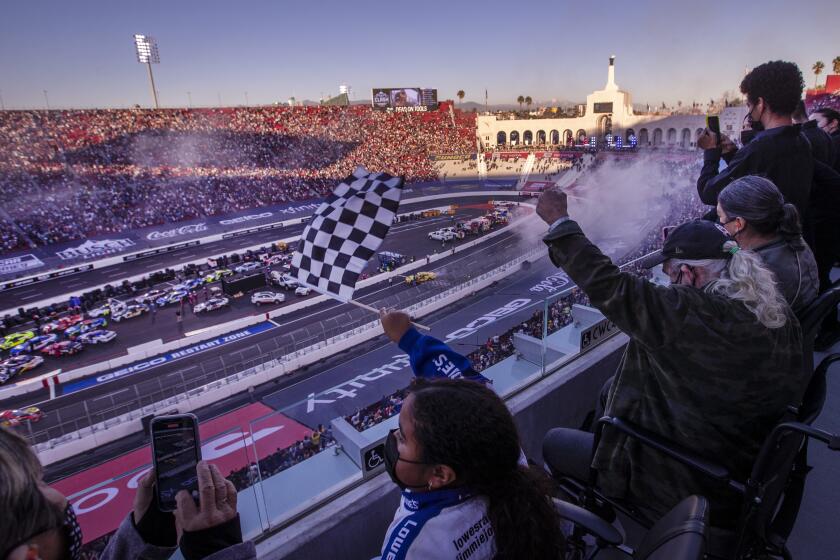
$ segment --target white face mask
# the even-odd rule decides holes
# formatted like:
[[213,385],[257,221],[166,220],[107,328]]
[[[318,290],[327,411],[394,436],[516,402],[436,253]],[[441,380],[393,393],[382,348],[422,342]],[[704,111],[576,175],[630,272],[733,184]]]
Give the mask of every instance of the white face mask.
[[660,264],[650,269],[651,275],[650,281],[655,284],[670,287],[672,283],[669,275],[664,272],[662,264]]

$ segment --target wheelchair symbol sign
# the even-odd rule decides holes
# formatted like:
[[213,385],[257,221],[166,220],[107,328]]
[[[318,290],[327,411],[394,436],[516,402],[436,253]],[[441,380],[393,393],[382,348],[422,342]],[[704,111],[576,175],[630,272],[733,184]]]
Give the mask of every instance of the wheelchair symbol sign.
[[381,444],[369,449],[365,452],[364,461],[365,468],[367,471],[371,471],[384,464],[384,444]]

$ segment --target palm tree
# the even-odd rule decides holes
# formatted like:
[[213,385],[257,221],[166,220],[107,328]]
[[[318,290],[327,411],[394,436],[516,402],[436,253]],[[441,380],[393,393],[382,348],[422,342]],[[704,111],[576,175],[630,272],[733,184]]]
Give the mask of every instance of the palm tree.
[[832,61],[833,69],[834,74],[840,74],[840,56],[836,56]]
[[823,62],[821,61],[817,61],[812,67],[812,71],[814,72],[815,76],[815,90],[817,87],[817,82],[819,74],[821,73],[825,66]]
[[456,94],[456,95],[462,103],[464,96],[465,98],[465,93],[463,90],[459,90]]
[[525,98],[521,95],[520,94],[517,98],[517,102],[520,106],[520,112],[522,108],[522,104],[525,102]]
[[525,103],[528,107],[530,111],[530,107],[533,101],[531,97],[530,96],[526,96],[525,99]]

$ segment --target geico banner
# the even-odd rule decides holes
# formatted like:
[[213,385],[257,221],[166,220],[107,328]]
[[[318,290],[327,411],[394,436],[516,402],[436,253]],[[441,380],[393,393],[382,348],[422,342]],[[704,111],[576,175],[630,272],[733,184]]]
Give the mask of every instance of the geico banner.
[[500,318],[510,315],[527,306],[533,300],[526,298],[520,298],[512,301],[507,304],[480,317],[469,323],[464,327],[456,330],[446,335],[445,341],[449,342],[453,340],[464,338],[474,333],[483,327],[494,322]]
[[274,214],[271,212],[262,212],[264,213],[248,215],[227,219],[219,221],[219,224],[224,225],[233,225],[261,219],[270,217]]
[[[133,499],[140,480],[151,467],[151,451],[147,446],[57,482],[52,486],[67,496],[74,509],[82,529],[85,543],[115,531],[132,507]],[[262,459],[279,449],[283,449],[312,433],[310,429],[281,414],[273,414],[271,409],[257,402],[199,425],[202,442],[202,458],[217,466],[224,475],[249,465],[255,452],[258,459]]]
[[193,224],[162,231],[152,231],[146,235],[146,239],[152,241],[171,238],[185,235],[194,234],[206,231],[208,228],[206,223],[199,223],[197,224]]

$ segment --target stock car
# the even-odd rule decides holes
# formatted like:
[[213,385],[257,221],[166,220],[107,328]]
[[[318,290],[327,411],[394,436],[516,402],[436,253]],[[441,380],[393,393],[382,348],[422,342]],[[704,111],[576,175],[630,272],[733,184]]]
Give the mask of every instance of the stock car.
[[25,354],[20,354],[0,362],[0,380],[4,376],[8,377],[4,381],[10,378],[35,368],[44,362],[44,358],[40,356],[36,356]]
[[42,353],[55,357],[59,357],[63,355],[73,355],[79,352],[83,349],[82,343],[72,340],[67,340],[65,341],[57,342],[48,346],[41,350]]
[[129,304],[119,310],[114,310],[111,319],[116,322],[119,322],[124,319],[130,319],[139,316],[145,312],[149,311],[149,307],[144,304],[139,303],[135,304]]
[[186,289],[175,289],[156,299],[155,304],[159,307],[163,307],[170,304],[179,302],[190,294]]
[[111,314],[111,308],[110,304],[105,304],[89,310],[88,309],[87,315],[94,318],[107,316]]
[[96,318],[94,319],[89,319],[72,326],[65,330],[65,336],[72,339],[88,331],[100,329],[108,325],[108,321],[104,318]]
[[282,294],[270,291],[261,291],[259,292],[255,292],[251,297],[251,302],[259,307],[262,304],[277,304],[285,302],[285,296]]
[[250,261],[241,264],[233,269],[237,273],[244,273],[253,271],[262,268],[262,266],[259,262]]
[[212,297],[206,301],[196,304],[193,309],[193,312],[196,313],[211,311],[219,309],[229,304],[229,298],[221,296],[219,297]]
[[41,350],[44,347],[57,341],[59,337],[57,334],[50,334],[46,335],[42,335],[36,336],[11,349],[10,355],[15,356],[24,353]]
[[87,345],[105,343],[112,341],[117,337],[117,333],[110,330],[98,329],[82,333],[77,340],[82,343]]
[[311,288],[305,286],[299,285],[294,290],[295,295],[302,296],[308,296],[311,292]]
[[204,277],[204,283],[211,283],[219,281],[224,276],[232,275],[233,271],[226,269],[218,269],[211,272]]
[[437,275],[435,272],[422,271],[412,275],[407,275],[405,278],[405,284],[418,284],[422,283],[436,279]]
[[35,333],[32,331],[24,331],[22,332],[10,334],[4,337],[0,343],[0,350],[9,350],[35,337]]
[[58,319],[42,326],[40,331],[44,334],[49,334],[58,331],[64,331],[68,328],[84,320],[84,316],[81,314],[73,314]]
[[196,289],[200,287],[204,284],[204,280],[201,278],[195,278],[186,280],[179,284],[173,287],[173,289],[191,291]]
[[46,415],[37,407],[31,406],[23,409],[7,410],[0,412],[0,426],[8,427],[19,426],[23,421],[38,422]]
[[138,302],[144,304],[148,304],[152,303],[159,298],[165,296],[167,292],[161,289],[154,289],[134,299]]

